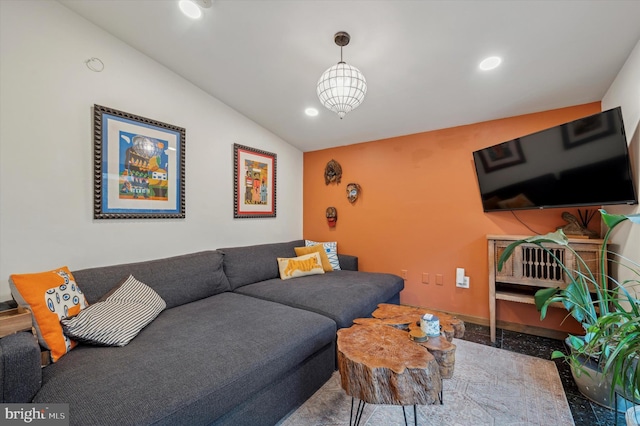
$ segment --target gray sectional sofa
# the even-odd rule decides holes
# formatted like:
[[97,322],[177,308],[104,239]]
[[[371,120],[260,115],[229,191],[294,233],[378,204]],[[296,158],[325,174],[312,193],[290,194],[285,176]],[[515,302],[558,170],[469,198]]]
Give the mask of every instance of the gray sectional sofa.
[[369,316],[379,303],[398,303],[404,280],[393,274],[357,272],[357,257],[339,255],[342,270],[286,280],[279,279],[276,257],[295,257],[294,247],[304,246],[304,240],[291,242],[219,249],[152,261],[72,271],[89,304],[95,302],[125,276],[131,274],[154,289],[166,302],[167,308],[125,347],[103,347],[80,345],[53,364],[40,369],[40,349],[31,335],[20,333],[0,339],[0,394],[4,402],[69,403],[71,425],[143,425],[147,424],[186,425],[272,425],[315,392],[335,371],[336,329],[350,326],[354,318]]

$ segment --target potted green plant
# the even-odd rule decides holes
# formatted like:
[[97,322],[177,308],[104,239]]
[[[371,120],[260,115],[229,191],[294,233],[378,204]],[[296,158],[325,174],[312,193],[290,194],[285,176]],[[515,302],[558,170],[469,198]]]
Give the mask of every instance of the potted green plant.
[[[598,256],[599,272],[598,277],[589,267],[588,263],[570,247],[568,239],[562,230],[517,241],[509,245],[501,255],[498,264],[499,271],[518,245],[527,243],[537,245],[547,252],[563,270],[570,281],[565,288],[547,288],[537,291],[535,295],[536,306],[541,313],[541,319],[545,318],[549,306],[555,302],[561,302],[571,316],[581,324],[585,331],[583,336],[568,335],[566,342],[570,349],[568,355],[558,351],[552,354],[552,358],[564,358],[570,365],[576,383],[583,394],[598,403],[613,408],[613,391],[618,388],[631,395],[634,401],[637,388],[637,358],[634,354],[638,348],[640,336],[638,313],[638,299],[626,290],[629,286],[638,283],[638,278],[627,280],[621,283],[607,273],[606,264],[614,255],[619,266],[628,269],[633,277],[640,277],[638,264],[628,259],[623,259],[607,250],[607,245],[613,230],[620,224],[628,220],[634,223],[640,223],[640,215],[612,215],[601,209],[601,216],[608,229]],[[577,269],[571,270],[544,245],[550,243],[564,246],[572,251],[577,261]]]
[[[610,380],[611,396],[616,392],[636,404],[640,402],[640,365],[638,361],[640,357],[640,301],[635,295],[640,285],[640,263],[627,258],[623,258],[615,253],[609,252],[610,261],[626,271],[623,275],[627,278],[621,282],[610,276],[611,305],[608,312],[598,316],[596,322],[587,329],[587,338],[583,346],[579,348],[576,352],[585,356],[591,354],[597,354],[602,373]],[[638,215],[627,216],[606,214],[602,217],[610,229],[627,220],[640,224]],[[561,353],[553,353],[557,357],[567,357]],[[567,361],[574,362],[573,358]]]
[[[619,306],[618,309],[598,318],[597,322],[588,329],[591,339],[580,349],[578,353],[589,354],[594,353],[598,354],[603,373],[612,380],[611,389],[615,390],[629,400],[637,402],[640,398],[640,366],[638,362],[640,355],[640,311],[637,299],[632,299],[630,306]],[[565,354],[555,354],[559,357]]]

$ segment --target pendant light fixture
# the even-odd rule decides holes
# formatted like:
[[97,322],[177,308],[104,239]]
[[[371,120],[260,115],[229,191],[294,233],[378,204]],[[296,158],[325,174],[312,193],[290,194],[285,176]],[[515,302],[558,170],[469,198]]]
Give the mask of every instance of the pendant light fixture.
[[325,107],[334,112],[342,119],[346,114],[360,105],[365,97],[367,90],[367,86],[365,78],[358,68],[347,64],[343,61],[342,54],[342,47],[347,45],[350,40],[350,35],[346,32],[341,31],[334,35],[334,42],[340,47],[341,55],[340,62],[326,70],[319,79],[317,85],[317,94],[321,102]]

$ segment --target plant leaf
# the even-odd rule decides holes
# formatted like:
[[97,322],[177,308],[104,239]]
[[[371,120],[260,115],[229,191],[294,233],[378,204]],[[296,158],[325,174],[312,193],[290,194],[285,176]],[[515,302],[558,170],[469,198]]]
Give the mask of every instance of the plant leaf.
[[526,240],[518,240],[508,245],[503,252],[500,257],[498,261],[498,271],[501,271],[504,263],[513,253],[516,247],[526,242]]
[[516,247],[525,243],[532,243],[544,248],[543,243],[551,243],[561,245],[568,246],[568,240],[563,231],[560,229],[557,231],[543,235],[537,235],[521,240],[515,241],[507,246],[501,255],[498,261],[498,271],[501,271],[504,263],[513,253]]
[[607,213],[604,209],[599,209],[603,220],[609,229],[613,228],[621,222],[626,221],[624,220],[629,220],[634,223],[640,224],[640,214],[625,215],[615,214],[611,214]]
[[534,296],[535,302],[536,307],[538,311],[542,311],[543,307],[547,302],[547,301],[560,292],[560,287],[554,288],[544,288],[537,291]]
[[585,342],[583,338],[572,335],[568,336],[569,345],[574,349],[578,351],[585,346]]
[[538,235],[530,237],[524,240],[525,242],[530,243],[534,243],[540,245],[543,243],[552,243],[560,245],[568,245],[568,239],[562,230],[563,229],[557,229],[559,230],[543,235]]

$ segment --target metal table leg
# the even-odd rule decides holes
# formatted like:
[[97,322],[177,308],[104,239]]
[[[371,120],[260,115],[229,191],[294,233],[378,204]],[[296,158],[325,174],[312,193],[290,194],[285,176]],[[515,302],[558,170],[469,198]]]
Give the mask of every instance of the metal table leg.
[[351,407],[350,422],[349,421],[350,426],[357,426],[359,425],[361,420],[362,420],[362,416],[366,403],[363,401],[359,400],[358,406],[356,410],[355,419],[354,416],[354,397],[352,397]]

